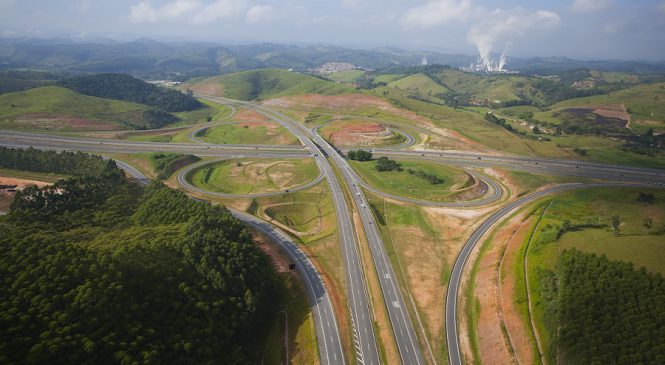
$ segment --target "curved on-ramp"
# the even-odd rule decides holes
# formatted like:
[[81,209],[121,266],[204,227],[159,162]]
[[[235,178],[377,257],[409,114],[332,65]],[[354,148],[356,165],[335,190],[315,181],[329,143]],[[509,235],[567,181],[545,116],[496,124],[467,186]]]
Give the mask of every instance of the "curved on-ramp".
[[593,183],[589,184],[577,183],[571,183],[550,188],[527,195],[503,207],[494,213],[481,224],[473,233],[466,243],[457,257],[451,273],[449,284],[446,295],[445,310],[446,338],[449,356],[449,361],[451,365],[462,365],[462,359],[460,350],[457,318],[458,314],[457,310],[458,298],[461,282],[461,278],[466,264],[470,256],[480,239],[497,223],[513,211],[529,203],[548,195],[577,189],[611,187],[657,187],[653,184],[627,183]]

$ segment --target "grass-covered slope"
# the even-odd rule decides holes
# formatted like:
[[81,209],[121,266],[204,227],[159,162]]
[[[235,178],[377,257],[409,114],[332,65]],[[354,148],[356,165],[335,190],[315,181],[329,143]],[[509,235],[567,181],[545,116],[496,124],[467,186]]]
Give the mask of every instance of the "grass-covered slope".
[[125,182],[122,173],[110,162],[105,164],[99,177],[87,176],[62,181],[44,189],[30,188],[18,193],[10,214],[0,219],[0,329],[0,364],[47,363],[250,363],[255,356],[252,352],[275,311],[276,295],[275,277],[265,256],[254,246],[246,229],[224,208],[194,201],[157,183],[145,188]]
[[186,86],[197,92],[210,93],[216,93],[229,98],[243,100],[265,99],[282,96],[312,94],[334,95],[354,91],[348,86],[325,80],[309,75],[278,69],[261,69],[259,70],[247,71],[194,81]]
[[388,84],[388,87],[395,88],[409,92],[426,99],[440,99],[441,96],[450,92],[450,90],[441,84],[435,81],[424,73],[418,73],[392,82]]
[[3,128],[72,130],[77,129],[116,129],[122,126],[128,126],[136,128],[146,128],[157,122],[156,117],[160,121],[168,120],[174,121],[175,117],[170,114],[154,111],[147,106],[130,102],[106,99],[83,95],[62,87],[54,86],[45,86],[24,91],[4,94],[0,95],[0,124]]
[[631,117],[631,126],[639,131],[644,131],[645,129],[652,128],[656,131],[661,132],[665,131],[665,83],[658,83],[654,84],[646,84],[612,92],[608,94],[566,100],[553,105],[547,111],[535,114],[534,118],[540,120],[556,123],[562,122],[554,114],[565,109],[577,107],[599,106],[613,104],[620,104],[625,106],[628,113]]

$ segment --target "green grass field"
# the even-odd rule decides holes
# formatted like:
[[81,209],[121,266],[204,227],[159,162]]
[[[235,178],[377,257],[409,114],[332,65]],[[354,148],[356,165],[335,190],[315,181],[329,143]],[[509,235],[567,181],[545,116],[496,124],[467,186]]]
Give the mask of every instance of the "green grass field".
[[235,73],[202,80],[196,80],[187,85],[197,91],[197,86],[205,85],[208,91],[218,83],[217,92],[223,92],[223,96],[234,99],[245,100],[265,99],[283,96],[310,94],[317,94],[330,95],[354,92],[353,88],[344,85],[303,74],[279,69],[260,69]]
[[318,167],[313,159],[268,159],[262,160],[240,159],[238,160],[226,160],[203,166],[193,171],[189,178],[194,185],[205,190],[230,194],[241,194],[275,192],[290,189],[308,183],[319,175]]
[[[665,273],[665,194],[662,190],[611,188],[599,188],[574,191],[559,195],[539,205],[543,208],[536,212],[541,218],[539,224],[534,227],[532,235],[524,244],[519,255],[528,255],[527,275],[530,285],[529,291],[536,329],[541,339],[545,355],[551,362],[555,362],[557,349],[556,336],[557,326],[552,317],[552,303],[547,297],[548,277],[557,272],[558,258],[563,250],[574,248],[580,251],[605,255],[611,260],[619,260],[633,263],[637,268],[643,267],[652,272]],[[523,259],[518,259],[514,272],[518,292],[525,292]],[[655,202],[650,204],[636,201],[640,192],[655,194]],[[613,216],[619,219],[618,231],[614,231]],[[527,307],[523,305],[522,314],[526,316]],[[567,225],[572,228],[562,230]]]
[[285,128],[275,123],[260,122],[262,123],[243,123],[243,125],[233,124],[223,124],[207,129],[202,137],[205,142],[217,144],[266,144],[291,145],[299,143],[298,139]]
[[[350,161],[351,164],[364,180],[372,186],[386,193],[400,196],[433,201],[444,201],[452,197],[455,192],[451,189],[459,189],[467,184],[469,177],[464,171],[432,162],[399,160],[404,170],[400,172],[394,171],[390,171],[380,172],[375,169],[376,161],[361,162],[355,161]],[[407,169],[420,170],[436,176],[444,180],[443,184],[434,185],[422,178],[414,175],[407,172]]]

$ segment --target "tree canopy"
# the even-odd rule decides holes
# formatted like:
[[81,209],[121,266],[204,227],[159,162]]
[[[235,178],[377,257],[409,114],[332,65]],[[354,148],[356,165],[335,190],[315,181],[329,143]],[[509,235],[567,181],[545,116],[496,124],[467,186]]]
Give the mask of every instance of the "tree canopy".
[[253,244],[247,229],[223,207],[195,201],[159,183],[154,183],[145,188],[126,182],[122,173],[111,162],[105,163],[102,172],[60,181],[50,187],[27,189],[17,194],[11,213],[0,219],[0,364],[45,363],[62,364],[149,363],[236,364],[249,362],[260,325],[274,316],[277,291],[275,276],[266,258]]
[[59,85],[86,95],[128,101],[139,103],[155,107],[162,111],[169,112],[178,112],[195,110],[203,106],[202,104],[190,94],[186,94],[176,90],[161,87],[145,82],[130,75],[108,73],[67,79],[59,82]]

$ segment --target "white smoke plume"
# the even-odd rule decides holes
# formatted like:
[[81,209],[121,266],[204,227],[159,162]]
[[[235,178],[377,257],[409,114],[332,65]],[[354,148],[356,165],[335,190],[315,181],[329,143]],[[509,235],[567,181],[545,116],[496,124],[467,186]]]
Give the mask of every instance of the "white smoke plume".
[[[560,23],[560,19],[557,13],[541,10],[530,13],[520,9],[507,11],[499,9],[488,14],[472,26],[467,36],[467,40],[475,45],[479,54],[479,59],[476,65],[473,65],[469,68],[475,71],[490,72],[503,72],[507,63],[507,59],[506,55],[513,39],[532,29],[553,27]],[[503,52],[498,60],[491,58],[496,44],[504,44]]]

